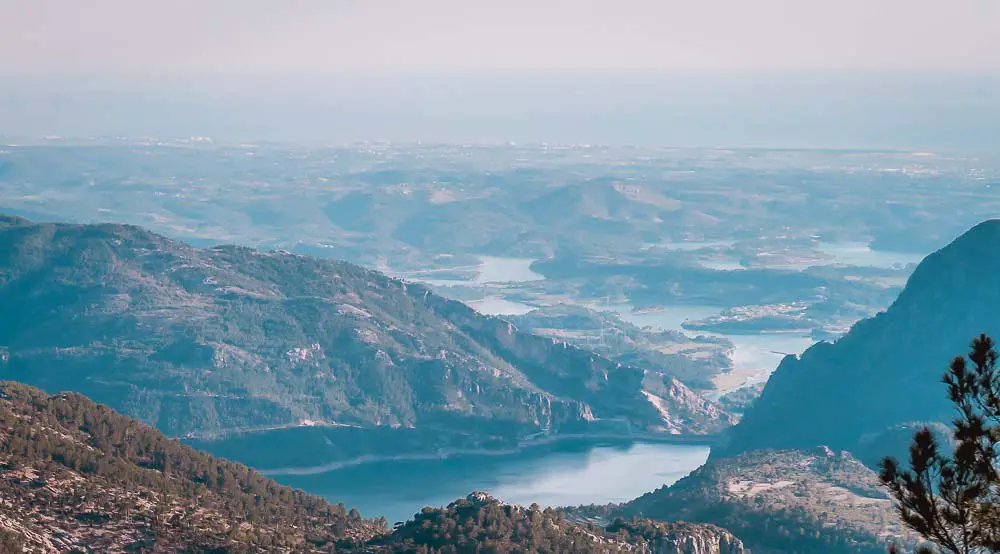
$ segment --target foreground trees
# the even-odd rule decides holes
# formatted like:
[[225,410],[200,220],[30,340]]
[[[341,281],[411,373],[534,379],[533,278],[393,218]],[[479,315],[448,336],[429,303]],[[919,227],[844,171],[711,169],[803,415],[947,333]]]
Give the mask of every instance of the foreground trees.
[[927,427],[915,434],[910,450],[910,469],[903,469],[897,460],[890,458],[883,459],[880,479],[889,491],[905,524],[937,547],[921,547],[920,554],[938,551],[957,554],[974,554],[1000,552],[1000,475],[997,468],[997,449],[1000,444],[1000,375],[997,368],[997,353],[993,339],[984,334],[973,340],[968,358],[955,357],[943,379],[950,398],[958,412],[953,424],[955,447],[952,453],[943,452],[938,441]]

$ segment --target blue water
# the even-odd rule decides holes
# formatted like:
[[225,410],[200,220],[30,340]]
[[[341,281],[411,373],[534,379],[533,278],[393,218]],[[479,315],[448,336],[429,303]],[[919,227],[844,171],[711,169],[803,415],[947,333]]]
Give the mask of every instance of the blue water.
[[725,308],[721,306],[699,305],[681,305],[667,306],[651,311],[639,312],[633,311],[633,305],[627,304],[612,304],[607,306],[597,305],[591,306],[594,310],[613,311],[624,321],[640,327],[651,327],[662,330],[683,331],[689,334],[699,334],[684,331],[681,324],[689,320],[701,320],[718,314]]
[[593,443],[580,440],[530,448],[520,452],[501,455],[464,455],[441,460],[407,460],[374,462],[314,475],[273,475],[278,481],[359,509],[367,517],[385,516],[391,522],[407,520],[424,506],[440,507],[475,490],[485,491],[505,501],[524,505],[557,506],[622,502],[676,481],[704,463],[709,453],[708,445],[645,443]]
[[[534,260],[529,258],[518,258],[487,256],[479,256],[480,265],[475,268],[476,277],[470,280],[448,279],[433,279],[433,271],[404,277],[410,280],[438,287],[475,287],[500,289],[505,285],[544,280],[544,276],[531,270],[530,267]],[[462,300],[481,313],[489,315],[522,315],[538,307],[505,299],[499,294],[485,294],[482,298],[475,300]]]
[[631,304],[616,304],[605,307],[595,306],[595,309],[604,309],[616,312],[621,319],[638,326],[683,332],[688,335],[701,335],[727,338],[735,346],[729,355],[735,371],[753,371],[757,374],[744,384],[750,384],[765,380],[787,354],[799,355],[815,342],[810,336],[792,333],[748,334],[723,334],[684,330],[681,324],[687,320],[697,320],[719,314],[723,308],[718,306],[700,305],[687,305],[665,306],[658,310],[643,313],[633,312]]
[[877,250],[872,250],[867,243],[859,242],[843,242],[829,243],[821,242],[818,249],[825,254],[832,257],[835,263],[857,266],[863,266],[892,269],[905,267],[910,264],[919,264],[926,255],[923,254]]

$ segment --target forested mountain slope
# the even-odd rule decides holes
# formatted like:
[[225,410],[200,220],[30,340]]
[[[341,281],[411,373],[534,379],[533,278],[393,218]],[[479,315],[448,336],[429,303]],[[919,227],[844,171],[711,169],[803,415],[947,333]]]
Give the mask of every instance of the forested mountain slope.
[[476,551],[485,548],[500,552],[655,552],[664,554],[699,553],[743,554],[743,544],[729,533],[713,526],[665,524],[646,521],[617,522],[605,527],[570,522],[551,510],[510,505],[478,492],[441,509],[426,508],[411,521],[390,533],[382,520],[366,520],[353,510],[275,483],[243,465],[221,460],[191,449],[153,429],[73,392],[51,395],[19,383],[0,381],[0,552],[141,552],[282,553]]
[[[642,431],[684,433],[715,433],[731,421],[727,414],[668,377],[652,383],[643,368],[622,365],[554,340],[523,333],[503,319],[481,316],[465,305],[438,297],[419,285],[408,284],[353,265],[278,252],[266,253],[233,246],[197,249],[132,226],[38,224],[5,216],[0,222],[0,342],[3,375],[52,391],[75,390],[153,425],[170,435],[206,440],[249,432],[304,428],[350,433],[353,450],[333,450],[330,455],[363,455],[367,447],[358,430],[413,430],[448,445],[475,446],[540,433]],[[407,442],[394,435],[391,446]]]
[[242,465],[216,459],[167,438],[163,434],[74,393],[50,395],[18,383],[0,382],[0,487],[3,491],[0,517],[0,551],[14,552],[15,545],[39,549],[43,552],[153,550],[160,552],[205,551],[227,547],[233,552],[257,552],[270,549],[332,551],[339,545],[359,544],[385,532],[385,522],[365,520],[342,505],[332,506],[326,500],[279,485]]

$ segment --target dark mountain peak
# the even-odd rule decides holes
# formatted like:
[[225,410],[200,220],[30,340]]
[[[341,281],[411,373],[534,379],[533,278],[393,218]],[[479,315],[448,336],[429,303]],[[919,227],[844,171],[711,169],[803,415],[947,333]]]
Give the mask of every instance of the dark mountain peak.
[[[1000,247],[1000,219],[990,219],[982,222],[971,228],[937,251],[927,256],[918,266],[925,272],[932,270],[952,269],[956,266],[964,265],[974,260],[981,262],[989,257],[983,255]],[[916,271],[914,275],[919,275]]]
[[800,358],[786,358],[771,377],[760,398],[712,455],[716,458],[759,448],[808,448],[825,443],[833,448],[861,452],[865,463],[876,463],[881,456],[900,452],[867,452],[872,443],[861,438],[878,436],[899,425],[920,422],[949,421],[953,415],[940,379],[952,357],[965,352],[971,339],[983,332],[995,335],[1000,331],[1000,289],[996,284],[1000,269],[1000,220],[990,220],[977,225],[921,262],[896,300],[885,312],[856,323],[849,333],[834,344],[820,343],[807,350]]
[[912,275],[896,303],[903,304],[914,302],[916,298],[931,295],[940,297],[947,291],[955,291],[972,286],[996,291],[1000,290],[987,276],[991,275],[996,276],[1000,267],[1000,218],[982,222],[961,235],[945,247],[931,254],[922,261]]
[[972,227],[935,252],[927,256],[920,265],[932,264],[956,255],[961,255],[973,250],[997,245],[997,241],[1000,237],[1000,219],[988,219]]
[[[972,241],[983,241],[981,240],[996,241],[1000,236],[1000,218],[986,220],[974,226],[956,239],[949,245],[945,249],[952,247],[961,247],[966,243]],[[990,244],[997,244],[993,242]]]

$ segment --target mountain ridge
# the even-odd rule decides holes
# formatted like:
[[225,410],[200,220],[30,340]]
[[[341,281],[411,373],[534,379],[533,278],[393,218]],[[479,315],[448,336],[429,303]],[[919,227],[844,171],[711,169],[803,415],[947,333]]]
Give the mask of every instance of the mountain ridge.
[[[464,304],[439,297],[426,288],[349,264],[279,252],[261,252],[233,245],[198,249],[134,226],[57,224],[35,224],[21,218],[0,218],[0,344],[5,348],[2,369],[8,376],[48,390],[76,390],[151,424],[173,436],[225,436],[228,430],[304,428],[357,438],[358,430],[378,430],[376,454],[398,444],[412,446],[431,438],[426,448],[508,446],[537,433],[629,432],[714,433],[732,421],[726,412],[667,376],[651,384],[645,369],[615,362],[561,342],[521,332],[504,319],[482,316]],[[363,442],[332,441],[360,451],[326,450],[332,458],[366,454]],[[329,459],[300,460],[313,465],[334,461]]]
[[[364,542],[387,532],[385,521],[365,520],[342,505],[334,506],[321,498],[281,486],[245,466],[212,457],[170,440],[154,429],[119,414],[76,393],[48,394],[20,383],[2,381],[0,385],[0,478],[4,491],[4,502],[0,506],[0,531],[5,531],[9,549],[30,547],[39,552],[89,551],[94,548],[103,552],[149,551],[330,551]],[[217,550],[237,544],[240,548]]]
[[855,452],[871,467],[885,455],[906,454],[894,440],[892,453],[871,450],[903,427],[950,421],[953,414],[940,379],[953,356],[966,351],[970,340],[984,332],[995,335],[1000,331],[1000,288],[995,286],[995,277],[1000,274],[1000,256],[995,254],[1000,241],[1000,220],[994,219],[978,224],[940,250],[928,256],[918,266],[894,303],[885,311],[855,324],[847,334],[834,343],[818,343],[797,358],[785,358],[771,377],[759,399],[713,451],[712,459],[763,448],[808,448],[823,444],[835,449]]

